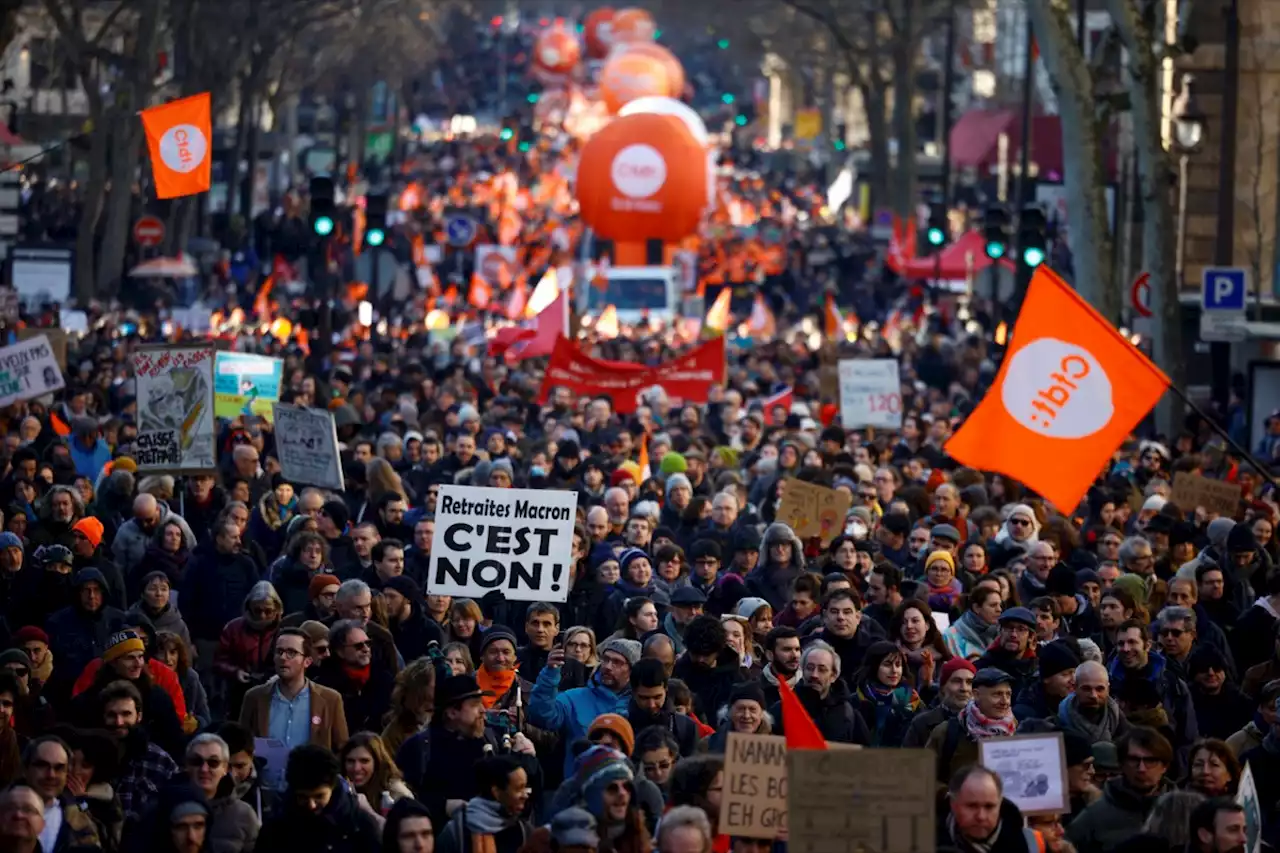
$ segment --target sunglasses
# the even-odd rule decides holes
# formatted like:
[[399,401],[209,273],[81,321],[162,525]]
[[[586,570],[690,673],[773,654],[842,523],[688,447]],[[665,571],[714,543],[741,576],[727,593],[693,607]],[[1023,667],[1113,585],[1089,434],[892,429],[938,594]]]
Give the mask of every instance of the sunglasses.
[[371,648],[371,641],[365,640],[366,641],[348,643],[346,647],[360,650],[366,650]]
[[198,768],[203,766],[213,770],[219,769],[223,764],[221,757],[208,757],[192,756],[187,758],[186,765],[190,768]]

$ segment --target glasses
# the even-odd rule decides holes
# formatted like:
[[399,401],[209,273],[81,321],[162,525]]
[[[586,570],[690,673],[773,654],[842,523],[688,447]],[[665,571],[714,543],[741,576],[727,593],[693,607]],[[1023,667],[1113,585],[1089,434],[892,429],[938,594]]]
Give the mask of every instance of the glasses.
[[1021,518],[1015,518],[1010,518],[1008,523],[1012,526],[1031,526],[1031,521]]
[[188,767],[194,769],[203,766],[213,770],[217,770],[223,766],[222,758],[214,756],[209,757],[193,756],[189,756],[186,761]]
[[292,660],[300,658],[303,656],[303,652],[289,648],[279,648],[275,650],[276,656],[287,660]]
[[1187,632],[1183,629],[1177,628],[1162,628],[1159,632],[1160,637],[1166,636],[1174,638],[1180,638]]
[[674,762],[667,760],[656,762],[643,762],[643,769],[647,772],[666,772],[672,769]]
[[1164,761],[1154,756],[1134,755],[1130,755],[1125,758],[1126,763],[1135,766],[1154,766],[1164,764]]
[[360,650],[367,650],[371,648],[371,641],[367,640],[359,642],[351,642],[347,644],[347,648],[350,648]]

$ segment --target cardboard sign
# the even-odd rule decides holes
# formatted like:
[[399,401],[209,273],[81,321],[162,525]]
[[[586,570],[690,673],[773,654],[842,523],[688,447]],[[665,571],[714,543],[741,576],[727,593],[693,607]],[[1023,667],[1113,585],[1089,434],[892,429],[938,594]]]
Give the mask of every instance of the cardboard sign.
[[[720,816],[722,831],[729,835],[765,839],[785,838],[787,830],[787,750],[785,736],[745,734],[730,732],[726,741],[723,796]],[[857,745],[827,742],[830,750],[856,750],[862,748]]]
[[845,429],[872,427],[901,429],[903,414],[898,360],[894,359],[844,359],[839,362],[839,384],[841,423]]
[[292,483],[308,484],[340,491],[345,487],[339,452],[335,423],[331,411],[277,403],[273,407],[276,451],[283,475]]
[[260,416],[268,420],[272,417],[272,405],[278,401],[283,369],[283,360],[276,358],[248,353],[220,352],[217,354],[214,386],[216,395],[215,410],[217,417],[232,419],[242,416]]
[[1187,472],[1178,472],[1174,479],[1171,501],[1190,514],[1198,507],[1202,507],[1208,512],[1227,518],[1235,518],[1243,495],[1239,485],[1195,475]]
[[781,503],[774,520],[787,524],[803,541],[816,536],[825,547],[834,537],[843,533],[847,515],[851,507],[852,497],[845,492],[819,486],[793,478],[785,481]]
[[573,556],[572,545],[578,493],[569,491],[488,488],[442,485],[437,501],[436,532],[432,547],[427,587],[429,594],[477,599],[498,590],[509,600],[560,602],[567,600]]
[[66,372],[67,342],[67,332],[61,328],[54,328],[29,327],[18,330],[17,335],[19,341],[26,341],[42,335],[46,337],[51,348],[55,359],[60,370]]
[[1061,731],[1041,734],[986,739],[979,742],[979,763],[997,774],[1002,780],[1005,797],[1018,806],[1025,816],[1071,812],[1064,741]]
[[0,407],[6,407],[16,402],[27,400],[58,391],[65,387],[65,382],[49,340],[44,334],[38,334],[18,343],[0,349]]
[[216,432],[213,391],[215,350],[211,347],[188,347],[143,348],[134,355],[138,420],[138,432],[133,454],[140,472],[201,473],[216,470]]
[[936,753],[927,749],[891,749],[875,748],[850,751],[795,750],[788,753],[788,848],[796,853],[846,853],[861,850],[883,853],[934,853],[936,846]]

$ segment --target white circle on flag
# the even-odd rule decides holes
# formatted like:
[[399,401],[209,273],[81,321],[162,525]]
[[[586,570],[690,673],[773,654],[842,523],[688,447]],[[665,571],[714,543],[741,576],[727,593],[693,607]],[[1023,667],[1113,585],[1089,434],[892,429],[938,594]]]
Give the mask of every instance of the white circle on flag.
[[166,167],[175,172],[186,173],[193,171],[202,164],[208,154],[208,141],[202,129],[190,124],[180,124],[168,129],[162,136],[159,143],[160,158]]
[[616,188],[623,194],[631,198],[645,198],[651,196],[659,190],[665,182],[667,171],[664,159],[657,149],[647,144],[637,143],[626,146],[616,154],[611,165],[611,177]]
[[1002,403],[1013,419],[1034,432],[1049,438],[1064,439],[1084,438],[1101,430],[1111,421],[1115,410],[1112,395],[1112,383],[1102,366],[1089,351],[1075,344],[1053,338],[1040,338],[1022,347],[1012,355],[1000,391]]

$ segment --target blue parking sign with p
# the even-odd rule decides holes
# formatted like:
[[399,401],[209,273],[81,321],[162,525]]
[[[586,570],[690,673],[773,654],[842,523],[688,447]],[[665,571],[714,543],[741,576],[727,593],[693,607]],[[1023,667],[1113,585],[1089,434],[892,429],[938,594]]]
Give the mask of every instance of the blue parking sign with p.
[[1202,307],[1204,311],[1241,312],[1245,310],[1247,298],[1247,281],[1246,270],[1242,268],[1211,268],[1204,269],[1202,295]]

